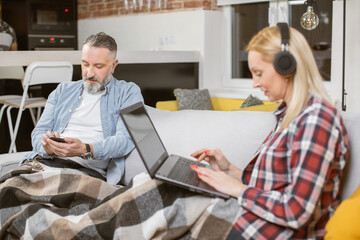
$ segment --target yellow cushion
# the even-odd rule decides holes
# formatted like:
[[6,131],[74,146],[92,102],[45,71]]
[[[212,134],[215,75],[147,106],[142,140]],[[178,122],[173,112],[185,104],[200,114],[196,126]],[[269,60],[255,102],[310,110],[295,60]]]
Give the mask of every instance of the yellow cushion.
[[220,111],[231,111],[234,109],[240,108],[240,107],[244,101],[244,99],[237,99],[225,98],[221,98],[211,97],[211,101],[213,106],[213,110]]
[[331,217],[326,226],[326,230],[327,232],[325,236],[325,240],[346,239],[346,240],[351,239],[360,239],[360,232],[359,228],[360,224],[360,185],[350,198],[344,200],[336,210],[333,216]]
[[179,109],[178,104],[176,100],[171,100],[167,101],[160,101],[156,102],[156,107],[157,109],[173,111],[178,111]]
[[[240,107],[244,101],[244,99],[240,99],[222,98],[211,97],[211,101],[213,106],[213,110],[220,111],[233,111],[237,110],[248,111],[268,111],[272,112],[276,110],[278,103],[274,102],[264,101],[264,105],[259,105],[240,109]],[[156,108],[164,110],[176,111],[180,109],[179,108],[176,100],[171,100],[169,101],[158,101],[156,104]]]

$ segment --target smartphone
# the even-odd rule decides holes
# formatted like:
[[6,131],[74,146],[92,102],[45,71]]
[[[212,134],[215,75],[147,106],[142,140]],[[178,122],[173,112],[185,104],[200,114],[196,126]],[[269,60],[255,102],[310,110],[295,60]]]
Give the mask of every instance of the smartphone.
[[59,142],[66,143],[64,139],[65,138],[63,138],[49,137],[51,138],[49,139]]

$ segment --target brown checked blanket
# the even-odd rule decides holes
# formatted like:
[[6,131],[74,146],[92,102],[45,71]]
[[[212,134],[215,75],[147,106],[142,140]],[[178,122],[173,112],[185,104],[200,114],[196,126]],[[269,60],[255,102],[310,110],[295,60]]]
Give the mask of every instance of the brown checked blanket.
[[73,169],[52,168],[35,162],[30,165],[23,165],[0,177],[0,239],[142,239],[225,239],[237,218],[238,204],[235,199],[225,200],[203,196],[156,180],[151,180],[146,173],[135,176],[129,187],[119,187],[108,184],[102,180],[91,177]]

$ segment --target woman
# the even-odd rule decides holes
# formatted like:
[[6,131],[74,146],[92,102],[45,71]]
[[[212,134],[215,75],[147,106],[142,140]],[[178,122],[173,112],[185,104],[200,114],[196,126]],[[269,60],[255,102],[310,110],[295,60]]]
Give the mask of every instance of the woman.
[[[253,77],[253,87],[258,88],[272,101],[282,101],[275,113],[277,125],[260,147],[253,159],[244,170],[238,169],[228,161],[219,149],[210,150],[202,149],[192,154],[199,161],[208,161],[215,171],[206,168],[192,167],[198,174],[199,178],[218,190],[237,198],[239,203],[242,207],[239,217],[228,238],[283,239],[322,238],[325,234],[325,225],[340,202],[339,186],[343,168],[348,155],[349,144],[344,125],[339,112],[331,104],[327,94],[310,48],[302,34],[296,30],[280,24],[279,26],[265,28],[252,38],[247,48],[249,67]],[[279,54],[290,55],[288,61],[294,61],[286,72],[279,70],[278,61]],[[287,30],[290,37],[288,53],[282,44],[287,40]],[[280,64],[287,68],[288,62],[282,63],[280,59]]]

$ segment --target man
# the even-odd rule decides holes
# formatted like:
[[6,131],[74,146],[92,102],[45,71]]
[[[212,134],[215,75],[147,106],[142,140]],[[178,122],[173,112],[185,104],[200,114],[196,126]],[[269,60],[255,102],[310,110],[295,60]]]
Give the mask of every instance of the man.
[[[143,100],[140,89],[136,84],[119,81],[112,76],[114,70],[118,63],[116,58],[117,46],[113,38],[101,32],[86,39],[83,45],[81,66],[83,79],[79,81],[62,83],[50,94],[42,116],[32,133],[33,152],[24,158],[33,159],[52,167],[66,167],[79,169],[89,175],[105,180],[111,184],[118,184],[124,172],[124,157],[132,151],[134,145],[119,115],[119,110],[135,103]],[[62,138],[63,143],[51,139],[53,137]]]
[[4,21],[0,19],[0,51],[7,51],[9,50],[16,51],[18,48],[15,30],[7,23]]

